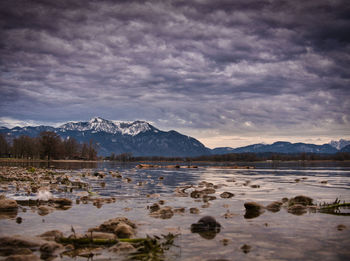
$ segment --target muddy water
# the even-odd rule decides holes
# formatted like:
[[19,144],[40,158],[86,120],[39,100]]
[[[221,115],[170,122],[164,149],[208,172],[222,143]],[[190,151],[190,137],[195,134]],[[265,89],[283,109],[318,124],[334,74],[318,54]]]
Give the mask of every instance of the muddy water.
[[[57,171],[66,173],[73,178],[78,176],[91,185],[91,191],[102,197],[113,197],[117,199],[115,203],[105,204],[98,208],[92,204],[73,204],[72,208],[65,210],[58,210],[42,217],[28,207],[26,212],[20,211],[16,216],[0,217],[0,235],[16,234],[25,235],[36,235],[55,228],[69,235],[72,225],[77,233],[85,233],[87,229],[98,225],[111,218],[124,216],[138,224],[137,237],[165,234],[169,232],[179,234],[176,240],[176,246],[168,254],[168,260],[341,260],[350,260],[350,216],[308,212],[302,215],[292,215],[283,208],[277,213],[266,211],[254,218],[245,218],[244,202],[253,201],[265,205],[285,197],[289,198],[299,195],[305,195],[313,198],[315,203],[332,202],[337,198],[350,203],[350,166],[333,164],[320,166],[292,165],[271,166],[267,164],[258,165],[256,169],[224,169],[202,166],[197,169],[138,169],[133,165],[123,165],[103,163],[82,168],[70,165],[69,169],[61,168]],[[224,185],[215,192],[216,199],[206,203],[201,200],[188,197],[177,197],[174,193],[176,187],[192,184],[197,186],[202,181]],[[221,231],[209,239],[190,231],[190,226],[202,217],[207,215],[214,217],[221,225]],[[165,205],[175,208],[185,207],[185,213],[175,214],[171,219],[162,219],[151,217],[147,206],[164,199]],[[107,176],[102,179],[91,177],[81,177],[81,173],[93,173],[98,170],[105,172],[118,170],[122,174],[123,179]],[[54,196],[76,199],[82,191],[74,190],[71,192],[62,192]],[[5,191],[1,188],[0,193],[6,193],[8,197],[16,199],[24,198],[29,196],[12,191]],[[235,194],[233,198],[224,199],[219,196],[224,190]],[[104,252],[93,260],[116,258]],[[195,207],[199,209],[199,214],[191,214],[189,209]],[[250,248],[245,252],[240,248],[247,244]],[[338,230],[337,225],[345,225],[346,229]],[[22,221],[19,225],[16,221],[16,217],[21,217]],[[343,209],[342,214],[348,213],[349,209]],[[87,260],[84,258],[76,258],[76,260]],[[129,183],[125,178],[131,178]]]

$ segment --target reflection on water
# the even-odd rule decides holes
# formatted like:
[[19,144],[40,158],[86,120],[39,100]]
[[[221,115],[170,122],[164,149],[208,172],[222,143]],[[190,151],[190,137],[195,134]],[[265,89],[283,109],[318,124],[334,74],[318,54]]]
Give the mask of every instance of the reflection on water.
[[[227,165],[238,166],[252,166],[258,169],[274,169],[278,171],[282,169],[307,170],[317,171],[324,170],[326,171],[330,169],[335,170],[350,170],[350,161],[345,161],[341,162],[327,161],[319,162],[321,161],[297,161],[293,162],[275,161],[272,162],[246,162],[224,163],[217,162],[217,163],[200,162],[196,162],[195,164],[203,167],[210,166],[218,166],[222,165],[227,166]],[[30,166],[44,168],[69,169],[104,169],[127,168],[136,166],[139,163],[131,162],[122,163],[120,162],[100,161],[96,162],[82,161],[62,161],[40,162],[10,162],[0,162],[0,166],[15,166],[28,167]],[[156,164],[161,165],[170,165],[168,164],[186,165],[189,163],[184,161],[184,162],[178,161],[180,162],[161,162]],[[195,163],[190,163],[193,165]]]
[[[244,203],[250,201],[266,206],[273,202],[299,195],[305,195],[314,199],[315,203],[332,202],[337,198],[350,203],[350,168],[349,163],[300,164],[287,164],[255,163],[256,169],[224,169],[202,166],[197,169],[182,168],[178,169],[137,169],[135,164],[123,164],[103,162],[95,163],[55,163],[49,164],[65,173],[72,180],[77,179],[89,185],[89,193],[99,198],[115,197],[115,202],[95,204],[91,202],[76,202],[86,191],[78,187],[68,191],[55,192],[54,196],[71,198],[74,203],[70,209],[50,212],[44,216],[40,216],[37,210],[28,206],[19,209],[18,213],[11,213],[5,216],[0,215],[0,234],[27,234],[36,235],[56,228],[69,235],[72,225],[77,233],[84,233],[89,228],[94,227],[111,218],[123,216],[138,223],[137,236],[168,234],[168,232],[181,234],[176,240],[178,247],[175,260],[213,260],[217,259],[236,260],[246,259],[251,260],[343,260],[350,258],[350,223],[349,216],[336,216],[307,210],[304,214],[299,216],[288,213],[287,209],[282,207],[279,211],[260,211],[252,213],[246,212]],[[215,185],[214,200],[209,201],[203,197],[195,198],[188,196],[176,196],[175,191],[178,187],[186,187],[186,193],[202,189],[199,184],[202,180]],[[155,203],[175,209],[185,209],[174,213],[169,219],[153,218],[148,208]],[[204,215],[212,217],[221,225],[211,229],[197,231],[196,226]],[[5,193],[11,198],[29,197],[24,193],[0,187],[0,193]],[[226,191],[235,195],[227,199],[219,196]],[[32,166],[39,167],[40,165],[30,164],[20,166]],[[21,217],[21,223],[16,223],[17,217]],[[109,171],[121,174],[112,176]],[[249,251],[244,251],[245,245],[249,247]]]

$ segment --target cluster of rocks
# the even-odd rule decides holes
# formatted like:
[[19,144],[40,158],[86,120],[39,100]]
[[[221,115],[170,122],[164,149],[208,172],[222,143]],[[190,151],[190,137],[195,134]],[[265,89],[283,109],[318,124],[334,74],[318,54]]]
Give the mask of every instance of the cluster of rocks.
[[[79,196],[75,200],[76,204],[82,203],[85,204],[91,203],[99,209],[104,204],[113,203],[117,200],[113,197],[103,197],[93,196],[89,183],[82,181],[82,178],[90,180],[101,180],[100,184],[103,188],[106,184],[103,180],[109,175],[114,178],[123,178],[121,174],[117,171],[113,171],[105,172],[101,171],[95,172],[87,172],[70,174],[69,172],[60,172],[49,169],[12,167],[2,167],[0,169],[0,178],[1,190],[6,193],[14,193],[29,196],[25,199],[6,199],[2,195],[0,209],[0,217],[8,218],[12,218],[16,217],[18,208],[26,212],[26,207],[30,207],[31,210],[37,211],[38,214],[44,216],[56,210],[66,210],[72,207],[72,200],[68,198],[54,197],[53,194],[59,194],[63,192],[70,192],[77,191]],[[125,182],[131,182],[131,178],[125,178]]]
[[[25,236],[21,235],[7,236],[0,237],[0,255],[5,257],[6,261],[17,260],[22,261],[49,260],[53,259],[59,255],[64,254],[69,255],[71,251],[80,256],[85,257],[89,255],[92,256],[107,247],[110,252],[121,253],[135,251],[135,247],[131,244],[126,242],[119,242],[119,239],[132,238],[135,234],[136,225],[125,217],[119,217],[117,218],[111,219],[94,228],[89,229],[86,234],[79,234],[75,232],[67,237],[64,237],[63,233],[57,230],[48,231],[38,236]],[[96,242],[106,242],[106,245],[99,245],[99,249],[95,247],[79,249],[79,246],[77,242],[85,242],[84,239],[87,239],[91,246]]]
[[287,212],[296,215],[300,215],[304,214],[308,211],[316,211],[318,207],[313,204],[313,199],[306,196],[301,195],[290,199],[284,198],[280,201],[275,201],[265,206],[255,202],[249,202],[243,203],[246,211],[244,217],[248,219],[257,217],[263,213],[265,209],[272,212],[276,212],[280,211],[281,207],[287,208]]
[[[190,185],[186,185],[181,187],[177,187],[175,190],[175,195],[179,197],[186,197],[190,196],[192,198],[197,199],[201,198],[204,202],[208,202],[210,200],[215,200],[216,196],[211,195],[215,194],[217,189],[219,189],[226,185],[220,184],[216,185],[210,182],[203,181],[198,184],[198,186]],[[221,199],[222,198],[230,198],[234,196],[234,194],[226,191],[220,194]]]
[[48,214],[57,209],[63,209],[65,210],[70,208],[72,204],[72,200],[65,198],[51,198],[48,200],[35,200],[31,199],[27,200],[15,200],[7,198],[3,195],[0,195],[0,217],[2,216],[12,218],[16,217],[19,209],[25,210],[24,206],[29,206],[33,210],[37,210],[39,215],[43,216]]
[[136,225],[128,219],[124,217],[121,217],[117,218],[111,219],[94,228],[91,228],[87,231],[92,232],[99,232],[112,233],[119,238],[129,238],[135,235],[135,233]]
[[98,208],[101,208],[103,204],[108,204],[117,202],[115,197],[103,197],[105,198],[99,197],[92,197],[88,195],[86,195],[84,196],[78,197],[76,200],[76,204],[80,204],[81,203],[86,204],[91,203]]

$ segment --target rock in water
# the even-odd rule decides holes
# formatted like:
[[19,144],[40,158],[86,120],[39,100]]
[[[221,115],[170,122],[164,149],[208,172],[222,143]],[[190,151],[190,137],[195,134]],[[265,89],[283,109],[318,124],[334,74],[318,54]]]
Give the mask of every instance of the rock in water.
[[283,203],[279,201],[274,201],[276,202],[273,202],[266,206],[266,209],[272,212],[278,212],[280,209]]
[[153,205],[149,206],[150,211],[151,213],[159,210],[160,208],[159,204],[155,203]]
[[48,242],[41,245],[40,250],[41,252],[46,254],[46,256],[50,256],[57,250],[63,247],[63,246],[55,242]]
[[126,242],[119,242],[119,243],[109,248],[109,251],[116,253],[122,252],[126,253],[124,252],[133,252],[135,251],[135,247],[131,244]]
[[301,204],[295,204],[291,206],[289,206],[287,212],[296,215],[302,215],[306,213],[307,211],[307,207]]
[[199,209],[197,208],[190,208],[190,213],[193,214],[198,214],[199,213]]
[[191,232],[193,233],[197,233],[202,237],[206,239],[211,239],[215,238],[216,234],[220,232],[221,228],[220,222],[219,224],[216,220],[216,219],[210,216],[206,216],[202,218],[198,221],[198,222],[191,225]]
[[174,214],[174,213],[173,209],[169,206],[164,206],[158,210],[150,213],[151,218],[152,217],[164,219],[170,219]]
[[116,240],[117,237],[116,236],[114,233],[100,232],[93,231],[95,232],[86,233],[84,237],[95,239],[113,240]]
[[38,237],[23,236],[15,235],[13,236],[6,236],[0,237],[0,248],[3,247],[25,248],[34,248],[39,247],[43,244],[47,242],[46,241]]
[[54,203],[59,205],[62,206],[68,206],[72,205],[72,200],[71,200],[67,198],[52,198],[48,201],[51,203]]
[[241,248],[242,251],[246,254],[250,252],[251,248],[251,246],[244,244]]
[[7,261],[40,261],[41,259],[37,256],[33,254],[28,254],[30,255],[13,255],[9,256],[4,260]]
[[288,203],[289,206],[292,206],[297,204],[305,206],[309,206],[313,205],[313,199],[309,197],[301,195],[290,199]]
[[10,199],[5,198],[0,200],[0,212],[15,211],[18,209],[18,206],[16,201],[11,199]]
[[244,216],[246,219],[250,219],[255,218],[262,214],[264,211],[264,207],[261,205],[255,202],[247,202],[243,204],[246,210],[246,212]]
[[56,239],[61,238],[63,237],[63,233],[61,231],[57,230],[50,230],[52,231],[48,231],[40,235],[39,236],[39,237],[49,241],[54,241]]
[[128,219],[124,217],[119,217],[117,218],[111,219],[103,223],[99,226],[95,228],[92,228],[88,230],[89,232],[94,231],[104,232],[113,233],[119,238],[128,238],[134,235],[134,230],[136,227],[136,225]]
[[119,223],[121,224],[118,224],[114,231],[114,234],[119,238],[129,238],[133,236],[134,235],[134,231],[132,227],[124,223]]
[[234,196],[234,194],[230,192],[224,192],[220,194],[220,197],[223,198],[230,198]]

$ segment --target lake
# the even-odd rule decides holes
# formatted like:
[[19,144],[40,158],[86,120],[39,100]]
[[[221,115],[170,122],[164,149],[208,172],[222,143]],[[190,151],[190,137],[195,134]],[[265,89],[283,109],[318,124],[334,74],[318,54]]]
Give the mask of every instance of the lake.
[[[244,203],[253,201],[265,206],[272,202],[301,195],[307,196],[313,199],[315,204],[330,203],[338,199],[342,202],[350,202],[350,164],[333,162],[315,163],[294,162],[290,163],[244,163],[255,167],[255,169],[226,169],[209,164],[201,164],[196,168],[136,168],[137,163],[123,164],[109,162],[91,163],[84,165],[77,163],[54,163],[48,164],[57,172],[66,174],[70,180],[78,179],[89,185],[89,194],[100,198],[115,198],[115,202],[96,204],[89,202],[82,203],[76,200],[87,192],[78,188],[66,191],[52,191],[53,196],[73,199],[73,206],[66,210],[56,210],[45,215],[39,215],[37,208],[28,206],[20,209],[16,215],[0,216],[0,235],[37,235],[49,230],[57,229],[69,236],[72,226],[77,233],[84,233],[90,228],[95,227],[109,219],[117,217],[126,217],[137,224],[137,233],[134,237],[143,237],[170,233],[177,234],[174,245],[166,254],[166,260],[350,260],[350,212],[348,208],[343,208],[332,214],[309,209],[305,213],[293,214],[288,212],[286,206],[275,212],[265,209],[254,216],[246,215]],[[191,232],[191,226],[204,216],[214,217],[221,226],[218,232],[208,236]],[[0,192],[9,198],[20,200],[37,197],[36,193],[29,194],[22,190],[16,191],[14,183],[1,182]],[[191,185],[185,192],[190,194],[193,190],[200,190],[210,183],[215,184],[215,192],[209,195],[217,198],[197,198],[176,194],[179,189]],[[150,205],[164,201],[163,206],[170,206],[176,212],[169,218],[164,219],[150,215]],[[102,249],[92,260],[120,260],[116,255]],[[220,195],[224,192],[234,193],[232,197],[223,199]],[[54,260],[72,260],[66,256],[59,256]],[[87,260],[87,258],[77,256],[73,260]],[[190,208],[197,208],[199,213],[191,213]],[[15,165],[26,167],[26,162]],[[114,173],[119,173],[122,177],[116,177]],[[98,177],[97,172],[105,175]],[[46,167],[38,165],[34,167]]]

